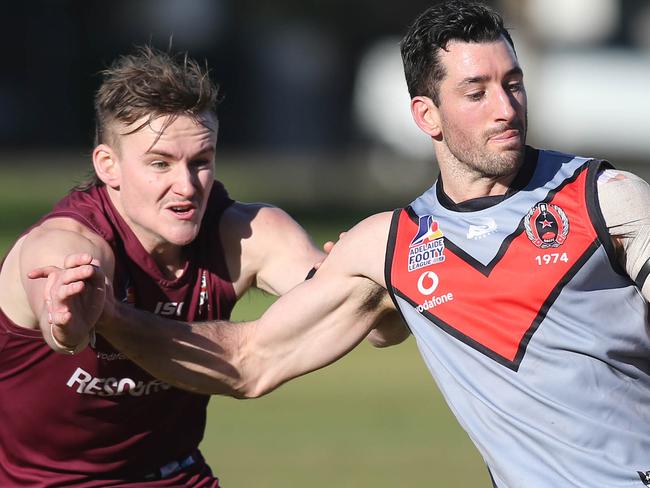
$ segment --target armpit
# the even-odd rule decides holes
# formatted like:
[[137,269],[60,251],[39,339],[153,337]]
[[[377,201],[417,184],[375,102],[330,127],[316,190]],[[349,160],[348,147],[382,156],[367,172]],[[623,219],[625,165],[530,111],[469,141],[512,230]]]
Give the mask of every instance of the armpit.
[[632,279],[636,281],[646,298],[650,301],[650,280],[648,276],[650,269],[650,185],[642,179],[632,173],[607,169],[598,176],[598,193],[601,210],[610,234],[616,248],[619,261]]
[[384,288],[369,280],[368,288],[364,302],[362,308],[365,311],[372,311],[376,310],[382,306],[386,310],[385,304],[389,298],[388,291]]

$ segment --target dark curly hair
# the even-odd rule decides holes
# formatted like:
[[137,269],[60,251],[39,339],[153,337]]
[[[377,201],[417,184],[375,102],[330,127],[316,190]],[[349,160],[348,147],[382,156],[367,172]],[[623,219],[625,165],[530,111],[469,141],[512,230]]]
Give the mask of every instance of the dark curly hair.
[[446,75],[445,70],[439,58],[439,50],[447,50],[448,43],[455,40],[476,43],[497,41],[502,35],[514,49],[514,44],[510,35],[504,25],[502,17],[496,12],[484,4],[457,0],[448,0],[429,8],[417,17],[400,43],[401,52],[408,89],[411,97],[420,96],[429,96],[437,107],[440,103],[439,94],[439,85]]

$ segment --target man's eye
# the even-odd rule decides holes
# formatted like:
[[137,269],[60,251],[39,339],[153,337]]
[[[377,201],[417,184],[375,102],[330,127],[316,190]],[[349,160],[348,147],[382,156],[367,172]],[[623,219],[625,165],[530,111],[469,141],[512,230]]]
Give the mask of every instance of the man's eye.
[[508,89],[512,92],[517,92],[521,91],[523,87],[522,83],[518,82],[514,82],[516,83],[511,83],[508,85]]
[[474,92],[467,95],[468,98],[473,101],[478,101],[482,99],[484,95],[485,92],[484,91],[480,91],[478,92]]
[[167,162],[163,161],[153,161],[152,163],[151,161],[151,166],[157,169],[164,169],[168,167],[169,166]]

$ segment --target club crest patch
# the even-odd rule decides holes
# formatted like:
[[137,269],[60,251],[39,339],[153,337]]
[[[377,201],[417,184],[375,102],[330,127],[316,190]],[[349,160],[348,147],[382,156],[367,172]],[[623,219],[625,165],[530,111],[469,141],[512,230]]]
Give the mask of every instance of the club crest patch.
[[549,248],[556,248],[563,244],[569,232],[569,222],[565,212],[558,206],[553,204],[539,203],[529,211],[524,220],[524,224],[527,236],[536,247],[544,249]]
[[443,262],[445,260],[444,251],[444,235],[440,229],[437,221],[431,215],[419,216],[418,231],[412,240],[409,246],[408,265],[408,272],[414,271],[432,264]]

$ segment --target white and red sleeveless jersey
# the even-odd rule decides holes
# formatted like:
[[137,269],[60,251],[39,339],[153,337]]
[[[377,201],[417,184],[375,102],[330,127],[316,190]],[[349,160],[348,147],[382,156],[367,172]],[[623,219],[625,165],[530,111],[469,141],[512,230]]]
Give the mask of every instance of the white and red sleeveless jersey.
[[489,197],[457,206],[449,201],[440,182],[393,216],[386,261],[386,280],[391,295],[417,341],[421,354],[450,406],[483,456],[498,488],[534,488],[592,486],[613,488],[650,486],[650,329],[647,303],[635,285],[616,262],[613,245],[598,204],[595,177],[604,163],[569,155],[528,148],[523,172],[529,176],[513,191],[498,199]]

